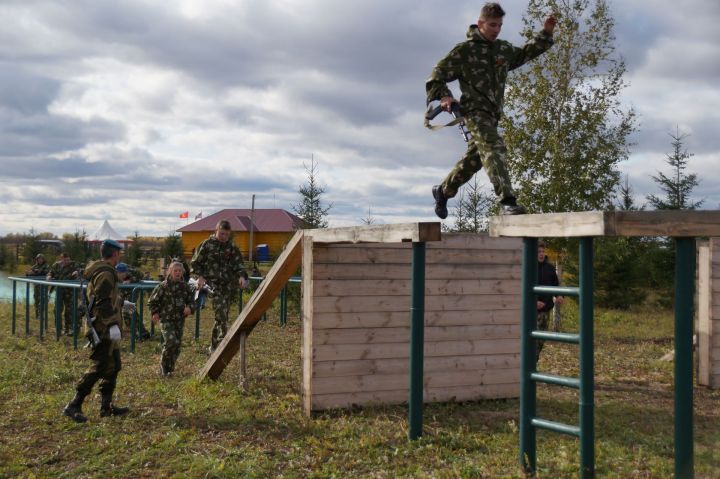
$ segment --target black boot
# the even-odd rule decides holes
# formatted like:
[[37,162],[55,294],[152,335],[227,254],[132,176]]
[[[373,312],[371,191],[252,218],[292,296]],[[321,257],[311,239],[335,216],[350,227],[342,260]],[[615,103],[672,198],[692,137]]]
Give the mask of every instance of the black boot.
[[526,213],[525,208],[521,205],[517,204],[515,197],[507,197],[500,201],[500,207],[502,215],[521,215]]
[[432,193],[435,200],[435,212],[437,216],[441,219],[445,219],[448,215],[447,204],[448,198],[445,196],[442,185],[435,185],[432,189]]
[[127,414],[129,411],[129,407],[121,407],[113,405],[111,397],[102,397],[101,404],[100,417],[119,416]]
[[63,410],[63,414],[68,417],[74,421],[79,423],[83,423],[87,421],[87,418],[83,414],[81,409],[85,396],[81,394],[76,392],[75,397],[67,404]]

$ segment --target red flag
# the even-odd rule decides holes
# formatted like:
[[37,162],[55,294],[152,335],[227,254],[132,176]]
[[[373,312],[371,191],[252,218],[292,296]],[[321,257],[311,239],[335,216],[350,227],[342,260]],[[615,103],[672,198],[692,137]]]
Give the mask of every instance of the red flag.
[[187,211],[184,212],[179,215],[180,220],[181,219],[187,219],[189,215],[189,212]]

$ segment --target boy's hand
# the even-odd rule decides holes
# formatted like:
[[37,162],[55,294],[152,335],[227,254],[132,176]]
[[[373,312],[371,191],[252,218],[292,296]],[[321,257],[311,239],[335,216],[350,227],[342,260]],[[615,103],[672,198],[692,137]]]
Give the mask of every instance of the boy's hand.
[[451,112],[451,107],[452,103],[458,103],[457,100],[450,96],[446,96],[446,97],[441,98],[441,106],[443,110],[447,112]]
[[184,310],[183,311],[183,315],[186,317],[190,315],[192,311],[191,310],[188,306],[185,306]]
[[154,313],[151,318],[152,322],[156,324],[159,323],[160,319],[160,315],[158,313]]
[[557,24],[557,20],[556,19],[552,14],[545,19],[544,24],[543,30],[547,33],[551,35],[553,32]]

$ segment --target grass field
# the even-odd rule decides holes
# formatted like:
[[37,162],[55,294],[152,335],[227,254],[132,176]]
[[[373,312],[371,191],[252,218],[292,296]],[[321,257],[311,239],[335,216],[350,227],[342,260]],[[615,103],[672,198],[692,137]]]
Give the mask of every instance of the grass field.
[[[116,403],[133,407],[125,418],[99,418],[99,397],[94,393],[83,408],[90,421],[77,425],[60,414],[63,406],[72,397],[74,384],[88,365],[87,350],[73,350],[69,338],[39,340],[35,323],[32,336],[10,335],[10,306],[3,303],[0,307],[0,477],[135,478],[177,477],[392,478],[398,477],[477,478],[522,477],[518,467],[518,400],[425,405],[423,438],[412,443],[407,440],[407,412],[405,406],[387,406],[322,413],[311,419],[304,417],[301,406],[300,327],[297,317],[291,317],[288,327],[280,328],[272,315],[255,329],[248,341],[248,389],[240,390],[237,363],[232,363],[217,382],[198,382],[194,376],[206,360],[210,321],[203,316],[201,341],[194,342],[192,324],[187,325],[184,346],[175,376],[165,380],[158,375],[159,341],[139,343],[135,355],[125,351],[117,391]],[[672,348],[672,312],[642,310],[625,313],[596,310],[596,476],[618,478],[664,478],[673,476],[673,415],[672,364],[657,359]],[[695,388],[695,477],[720,478],[720,391]],[[539,478],[577,477],[578,441],[540,430],[538,446]],[[550,386],[539,386],[539,415],[572,424],[577,422],[577,392]],[[577,374],[577,356],[573,346],[547,344],[539,369],[566,375]],[[573,304],[565,307],[564,331],[575,328]]]

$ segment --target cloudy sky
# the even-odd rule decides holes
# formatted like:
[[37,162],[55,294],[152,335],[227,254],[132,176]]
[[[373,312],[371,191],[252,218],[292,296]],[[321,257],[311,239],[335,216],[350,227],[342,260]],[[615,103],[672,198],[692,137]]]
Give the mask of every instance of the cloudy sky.
[[[330,226],[358,225],[370,213],[377,223],[434,220],[430,190],[447,172],[465,148],[454,129],[432,134],[423,128],[424,82],[435,62],[463,37],[468,24],[474,22],[483,2],[452,0],[366,0],[360,3],[331,0],[77,0],[0,0],[0,234],[30,231],[70,232],[85,229],[89,234],[107,218],[121,234],[165,235],[186,222],[177,218],[182,211],[209,214],[223,208],[248,208],[255,193],[256,207],[292,209],[312,155],[318,164],[318,179],[326,188],[325,200],[332,203]],[[650,176],[666,168],[664,157],[671,150],[669,133],[679,128],[693,157],[688,171],[699,173],[700,185],[694,193],[709,208],[720,208],[720,3],[716,0],[670,0],[615,0],[612,8],[616,23],[617,48],[628,64],[623,102],[637,110],[640,125],[630,160],[619,165],[639,198],[659,191]],[[502,37],[517,44],[525,1],[503,1],[507,14]]]

